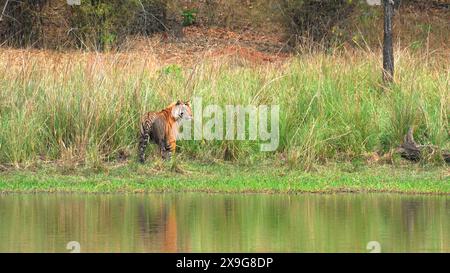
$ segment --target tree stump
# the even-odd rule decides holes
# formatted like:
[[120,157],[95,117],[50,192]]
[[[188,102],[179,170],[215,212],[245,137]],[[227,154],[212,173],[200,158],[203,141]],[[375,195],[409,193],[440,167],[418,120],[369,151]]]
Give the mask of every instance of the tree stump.
[[450,163],[450,151],[441,151],[439,147],[432,145],[420,145],[416,143],[413,137],[413,129],[410,127],[404,139],[404,141],[397,150],[401,157],[408,160],[416,162],[421,160],[425,154],[434,154],[438,152],[441,152],[443,158],[446,163]]

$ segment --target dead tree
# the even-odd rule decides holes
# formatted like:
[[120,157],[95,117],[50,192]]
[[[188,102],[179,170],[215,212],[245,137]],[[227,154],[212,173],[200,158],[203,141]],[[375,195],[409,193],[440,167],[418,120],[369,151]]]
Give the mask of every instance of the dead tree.
[[446,163],[450,163],[450,151],[442,151],[439,147],[432,145],[420,145],[416,143],[413,137],[413,129],[410,127],[404,139],[404,141],[397,150],[401,157],[414,162],[420,161],[424,156],[425,154],[430,155],[436,154],[436,153],[440,152],[443,158]]

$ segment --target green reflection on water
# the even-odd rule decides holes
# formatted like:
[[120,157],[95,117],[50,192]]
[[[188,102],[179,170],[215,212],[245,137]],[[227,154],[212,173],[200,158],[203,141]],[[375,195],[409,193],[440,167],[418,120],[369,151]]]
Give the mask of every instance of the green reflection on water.
[[421,196],[389,194],[279,195],[250,194],[246,195],[184,193],[177,194],[119,195],[46,194],[30,195],[16,194],[0,196],[0,252],[68,252],[65,247],[69,241],[79,241],[83,252],[292,252],[368,252],[366,246],[369,241],[379,241],[383,252],[449,252],[450,196]]

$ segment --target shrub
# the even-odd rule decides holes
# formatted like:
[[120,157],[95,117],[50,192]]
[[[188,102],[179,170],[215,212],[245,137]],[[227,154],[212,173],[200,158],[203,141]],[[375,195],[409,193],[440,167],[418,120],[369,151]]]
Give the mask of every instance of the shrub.
[[[30,45],[39,46],[42,42],[41,38],[43,13],[42,12],[44,7],[48,1],[46,0],[34,0],[30,1],[9,1],[7,4],[7,9],[2,16],[2,20],[0,23],[0,36],[2,44],[18,46],[22,47]],[[6,2],[3,1],[1,6],[2,10]]]
[[356,6],[358,1],[346,0],[284,0],[280,2],[280,8],[284,16],[284,20],[282,20],[288,34],[290,34],[290,41],[293,46],[299,43],[310,42],[310,41],[327,45],[332,42],[333,34],[333,28],[349,16]]
[[104,50],[121,44],[128,34],[142,34],[147,35],[159,31],[164,30],[164,25],[166,15],[164,2],[160,0],[132,0],[128,1],[112,0],[92,0],[84,2],[82,5],[74,6],[72,15],[70,19],[70,23],[76,31],[75,33],[79,47],[93,48],[97,50]]
[[82,1],[80,5],[69,6],[65,0],[33,0],[31,1],[10,1],[6,7],[5,15],[0,25],[0,41],[5,45],[22,47],[57,48],[74,47],[88,49],[102,50],[117,46],[129,35],[148,35],[159,31],[166,30],[166,0],[90,0]]
[[183,25],[185,26],[189,26],[194,24],[196,22],[196,18],[197,10],[195,9],[187,9],[182,12],[183,21]]

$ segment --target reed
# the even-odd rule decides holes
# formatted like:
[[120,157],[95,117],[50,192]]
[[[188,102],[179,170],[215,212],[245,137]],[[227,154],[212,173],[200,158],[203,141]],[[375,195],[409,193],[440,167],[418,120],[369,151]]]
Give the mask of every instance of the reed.
[[145,111],[158,110],[175,100],[201,96],[204,104],[280,104],[280,144],[276,152],[260,152],[258,143],[250,141],[181,141],[178,157],[192,159],[223,159],[226,150],[234,160],[248,162],[270,157],[281,159],[287,164],[308,169],[329,161],[348,161],[362,158],[373,153],[389,153],[400,143],[409,126],[414,126],[416,140],[423,144],[432,144],[449,149],[449,133],[450,63],[448,58],[437,55],[423,55],[397,50],[397,72],[395,85],[386,88],[380,83],[380,53],[361,51],[330,54],[315,53],[300,55],[282,63],[254,65],[235,58],[206,58],[193,66],[160,65],[150,56],[134,53],[58,53],[43,51],[1,50],[0,55],[0,164],[27,165],[39,161],[54,161],[101,166],[102,162],[109,161],[125,156],[135,160],[139,116]]

